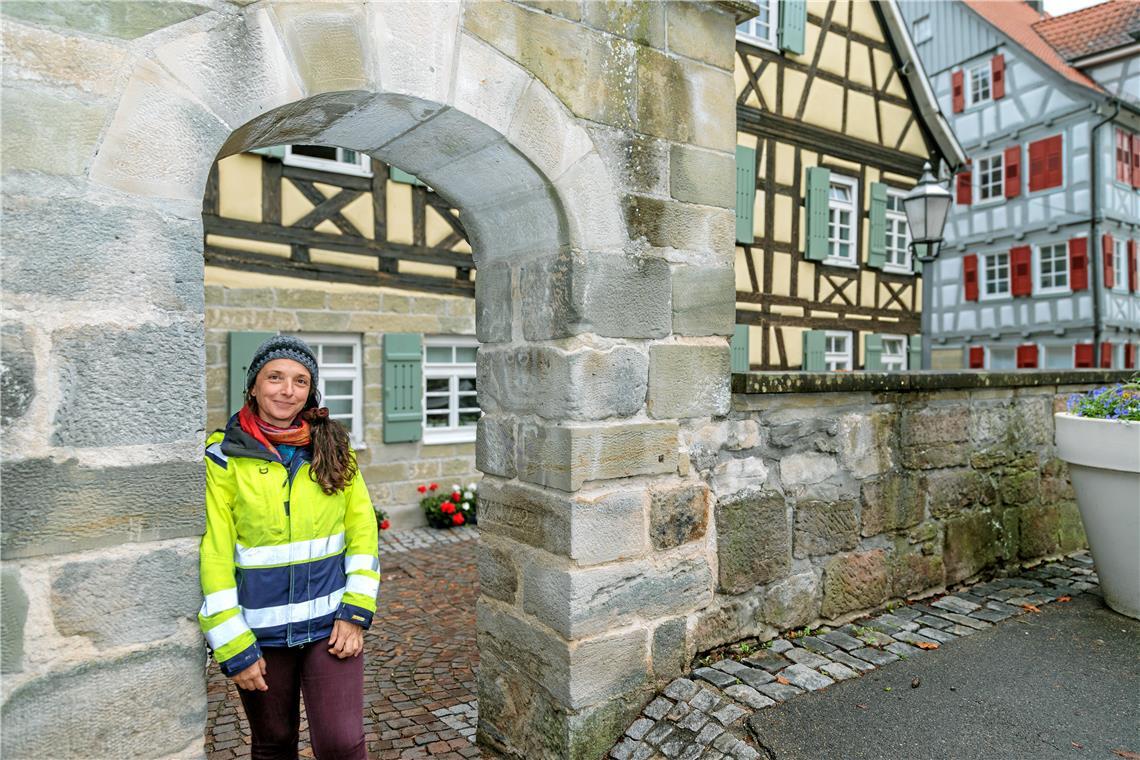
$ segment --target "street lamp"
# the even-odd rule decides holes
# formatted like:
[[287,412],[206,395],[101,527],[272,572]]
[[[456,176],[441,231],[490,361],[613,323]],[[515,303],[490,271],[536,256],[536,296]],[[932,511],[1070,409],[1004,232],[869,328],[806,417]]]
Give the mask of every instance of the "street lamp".
[[951,202],[951,194],[933,176],[930,162],[925,162],[923,169],[923,174],[916,186],[904,197],[903,204],[911,237],[910,244],[911,254],[923,263],[923,292],[921,321],[922,339],[922,369],[929,369],[931,364],[931,329],[933,317],[932,300],[934,276],[933,268],[927,270],[936,260],[940,252],[944,228]]

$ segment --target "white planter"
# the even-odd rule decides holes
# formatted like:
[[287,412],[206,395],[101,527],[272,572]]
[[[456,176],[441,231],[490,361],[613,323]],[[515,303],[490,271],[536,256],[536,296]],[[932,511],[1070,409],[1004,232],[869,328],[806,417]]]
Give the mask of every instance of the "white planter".
[[1131,422],[1085,418],[1059,412],[1055,417],[1057,456],[1067,462],[1083,523],[1106,604],[1120,613],[1140,620],[1140,422]]

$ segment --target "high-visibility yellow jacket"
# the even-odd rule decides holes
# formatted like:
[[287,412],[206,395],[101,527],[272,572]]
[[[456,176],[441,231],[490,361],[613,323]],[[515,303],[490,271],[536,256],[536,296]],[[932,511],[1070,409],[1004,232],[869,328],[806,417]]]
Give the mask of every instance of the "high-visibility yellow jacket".
[[200,544],[200,579],[205,599],[198,616],[202,631],[224,674],[235,675],[259,659],[261,646],[296,646],[330,636],[335,618],[348,620],[367,629],[371,624],[380,583],[377,522],[367,489],[359,472],[344,490],[328,496],[310,476],[308,450],[299,448],[284,463],[242,430],[235,414],[224,431],[217,431],[208,438],[206,450],[206,530]]

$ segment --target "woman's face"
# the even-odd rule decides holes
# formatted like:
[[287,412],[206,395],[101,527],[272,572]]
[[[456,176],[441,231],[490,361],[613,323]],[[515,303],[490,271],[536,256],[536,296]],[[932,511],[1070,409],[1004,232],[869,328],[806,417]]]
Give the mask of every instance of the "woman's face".
[[259,371],[251,392],[257,403],[258,414],[261,419],[278,427],[288,427],[303,408],[311,391],[311,379],[309,371],[300,363],[289,359],[276,359],[269,362]]

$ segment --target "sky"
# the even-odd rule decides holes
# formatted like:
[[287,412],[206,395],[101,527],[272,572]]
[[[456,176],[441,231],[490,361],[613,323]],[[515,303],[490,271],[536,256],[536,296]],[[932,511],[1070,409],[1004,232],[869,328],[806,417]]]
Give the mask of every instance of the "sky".
[[1044,7],[1045,11],[1054,16],[1061,15],[1097,4],[1103,0],[1044,0]]

